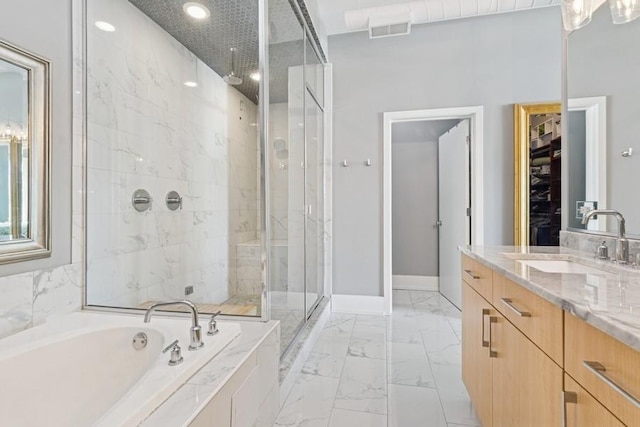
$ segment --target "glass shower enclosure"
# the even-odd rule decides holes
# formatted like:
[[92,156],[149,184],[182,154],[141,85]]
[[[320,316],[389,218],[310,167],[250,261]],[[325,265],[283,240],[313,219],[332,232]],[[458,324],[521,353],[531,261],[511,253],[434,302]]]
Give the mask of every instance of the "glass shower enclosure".
[[86,242],[86,306],[102,310],[143,309],[158,301],[189,299],[203,312],[282,322],[282,348],[284,353],[324,295],[324,205],[325,201],[324,102],[324,61],[296,2],[281,0],[203,1],[194,3],[144,0],[85,0],[85,72],[86,94],[85,116]]

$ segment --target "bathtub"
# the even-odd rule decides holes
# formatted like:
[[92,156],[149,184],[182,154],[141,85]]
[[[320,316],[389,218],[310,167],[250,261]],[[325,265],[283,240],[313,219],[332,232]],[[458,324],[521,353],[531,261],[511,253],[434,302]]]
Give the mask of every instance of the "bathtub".
[[[188,351],[190,318],[162,318],[157,315],[147,324],[143,323],[142,316],[78,312],[52,320],[45,324],[0,340],[0,424],[10,426],[135,426],[141,422],[179,387],[240,334],[240,325],[233,323],[219,322],[219,333],[212,337],[204,334],[205,347],[196,351]],[[184,362],[175,366],[168,366],[169,352],[162,354],[161,350],[176,339],[180,339]],[[132,344],[133,336],[143,331],[148,339],[146,347],[136,351]],[[202,316],[200,321],[204,331],[207,318]]]

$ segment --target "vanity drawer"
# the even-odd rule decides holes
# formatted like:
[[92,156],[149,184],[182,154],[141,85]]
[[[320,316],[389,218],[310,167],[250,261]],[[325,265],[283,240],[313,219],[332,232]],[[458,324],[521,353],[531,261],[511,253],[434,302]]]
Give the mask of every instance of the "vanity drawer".
[[549,302],[516,283],[497,273],[494,273],[493,284],[493,296],[492,303],[497,310],[562,368],[563,365],[563,309]]
[[565,370],[585,389],[625,424],[631,426],[640,426],[640,368],[640,353],[628,346],[602,332],[573,315],[567,314],[565,318]]
[[564,388],[566,392],[563,398],[563,402],[567,426],[596,427],[624,427],[624,425],[616,418],[603,406],[569,376],[565,374],[564,379],[565,384]]
[[462,279],[487,300],[491,300],[493,273],[491,269],[463,254],[462,257]]

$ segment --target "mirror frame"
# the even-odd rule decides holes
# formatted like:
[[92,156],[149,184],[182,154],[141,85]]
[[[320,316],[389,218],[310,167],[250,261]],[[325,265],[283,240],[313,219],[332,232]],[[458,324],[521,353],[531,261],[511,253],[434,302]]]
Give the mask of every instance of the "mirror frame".
[[0,242],[0,264],[14,263],[51,256],[50,212],[51,132],[51,106],[50,61],[0,39],[0,58],[28,71],[28,121],[27,126],[29,138],[29,180],[28,215],[29,221],[28,230],[28,238],[24,239]]
[[514,245],[519,246],[528,246],[530,242],[529,239],[529,198],[530,174],[529,170],[530,164],[530,135],[529,131],[531,115],[562,113],[561,102],[546,102],[548,103],[526,104],[514,104]]

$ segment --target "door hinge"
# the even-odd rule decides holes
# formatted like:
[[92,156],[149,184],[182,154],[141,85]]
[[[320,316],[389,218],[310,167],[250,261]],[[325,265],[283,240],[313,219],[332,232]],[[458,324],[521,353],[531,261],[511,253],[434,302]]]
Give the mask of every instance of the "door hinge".
[[468,207],[466,209],[466,214],[469,218],[471,215],[471,209],[472,208]]
[[468,136],[466,136],[466,143],[469,144],[470,142],[470,137]]

